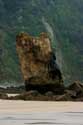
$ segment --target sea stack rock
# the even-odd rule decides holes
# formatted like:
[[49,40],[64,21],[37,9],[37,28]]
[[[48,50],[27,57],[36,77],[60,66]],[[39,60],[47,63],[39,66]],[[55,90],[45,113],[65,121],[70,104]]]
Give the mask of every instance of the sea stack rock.
[[16,47],[20,62],[21,66],[21,70],[24,78],[26,90],[37,90],[44,93],[50,90],[55,91],[57,87],[61,87],[63,88],[62,76],[61,72],[56,63],[56,57],[52,49],[51,45],[51,41],[47,34],[48,33],[41,33],[39,37],[33,37],[26,33],[21,33],[16,36]]

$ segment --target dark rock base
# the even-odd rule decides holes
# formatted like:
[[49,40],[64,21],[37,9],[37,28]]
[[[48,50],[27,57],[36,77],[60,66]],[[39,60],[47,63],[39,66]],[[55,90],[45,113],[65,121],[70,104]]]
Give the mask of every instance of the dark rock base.
[[40,85],[31,84],[27,84],[27,82],[25,82],[25,87],[26,91],[28,91],[35,90],[42,94],[44,94],[49,91],[51,91],[56,94],[63,94],[64,93],[64,89],[65,89],[64,85],[56,84],[57,85],[53,84],[54,85],[50,84],[42,85],[38,84]]

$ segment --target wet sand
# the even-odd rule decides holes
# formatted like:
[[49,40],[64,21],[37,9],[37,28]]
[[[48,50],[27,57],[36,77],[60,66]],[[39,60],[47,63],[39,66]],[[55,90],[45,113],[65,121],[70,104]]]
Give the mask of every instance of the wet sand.
[[54,102],[32,101],[20,101],[4,100],[0,100],[0,125],[83,125],[83,103],[81,102]]

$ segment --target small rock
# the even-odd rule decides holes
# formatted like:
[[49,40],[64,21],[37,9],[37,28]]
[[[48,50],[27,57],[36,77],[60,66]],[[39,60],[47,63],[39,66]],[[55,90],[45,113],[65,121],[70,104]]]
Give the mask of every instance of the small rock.
[[25,93],[25,95],[27,95],[38,96],[39,94],[39,92],[35,90],[31,90],[31,91]]
[[56,101],[72,101],[72,99],[70,95],[68,94],[63,94],[65,95],[61,95],[57,97],[56,96]]
[[78,98],[74,101],[83,101],[83,97],[79,97],[81,98]]
[[0,99],[8,99],[8,98],[7,94],[3,93],[0,93]]
[[52,91],[47,91],[49,92],[45,93],[45,96],[52,97],[54,95]]
[[39,95],[38,91],[34,90],[32,90],[27,92],[26,92],[16,96],[11,98],[11,99],[18,100],[35,100],[33,99]]

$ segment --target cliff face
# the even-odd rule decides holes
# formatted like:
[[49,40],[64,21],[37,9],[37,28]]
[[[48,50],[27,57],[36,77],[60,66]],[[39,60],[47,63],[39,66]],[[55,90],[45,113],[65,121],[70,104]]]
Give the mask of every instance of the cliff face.
[[52,50],[49,37],[48,36],[46,33],[41,33],[39,37],[35,37],[35,38],[25,33],[21,33],[17,35],[16,40],[17,41],[16,45],[17,51],[19,58],[21,66],[21,68],[24,78],[26,86],[33,85],[33,86],[36,85],[50,85],[50,84],[54,85],[58,83],[58,84],[62,84],[62,76],[60,71],[56,63],[56,58]]

